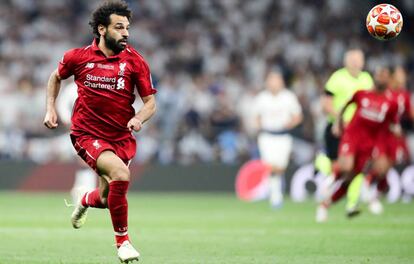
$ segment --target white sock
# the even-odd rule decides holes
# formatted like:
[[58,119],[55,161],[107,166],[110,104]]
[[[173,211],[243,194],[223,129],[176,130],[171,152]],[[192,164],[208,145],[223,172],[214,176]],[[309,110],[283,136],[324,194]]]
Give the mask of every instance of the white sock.
[[283,199],[282,188],[282,176],[279,174],[272,174],[269,181],[270,187],[270,200],[271,204],[278,204],[282,203]]

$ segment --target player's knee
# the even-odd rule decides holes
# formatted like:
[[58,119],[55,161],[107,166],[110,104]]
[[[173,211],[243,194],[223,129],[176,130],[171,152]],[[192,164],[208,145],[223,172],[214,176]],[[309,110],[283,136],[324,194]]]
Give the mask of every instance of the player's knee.
[[121,167],[113,169],[110,173],[109,177],[114,181],[129,181],[130,179],[130,173],[127,167],[125,166],[126,167]]

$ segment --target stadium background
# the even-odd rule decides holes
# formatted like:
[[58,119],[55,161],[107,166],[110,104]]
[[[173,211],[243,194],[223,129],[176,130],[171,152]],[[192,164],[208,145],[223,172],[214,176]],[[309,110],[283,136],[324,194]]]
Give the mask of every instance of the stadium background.
[[[380,63],[404,66],[408,72],[408,88],[412,89],[414,72],[413,29],[414,2],[408,0],[391,2],[403,10],[404,28],[397,40],[383,43],[368,36],[364,24],[365,16],[376,1],[190,1],[190,0],[161,1],[129,1],[134,14],[130,32],[130,41],[150,63],[157,94],[158,114],[137,136],[139,144],[135,165],[142,172],[142,168],[157,168],[150,178],[155,189],[158,182],[166,188],[183,186],[192,179],[201,186],[212,186],[206,182],[218,182],[215,189],[232,189],[232,180],[240,164],[257,156],[255,132],[251,125],[251,102],[254,95],[263,88],[264,73],[269,65],[277,65],[284,72],[288,85],[299,96],[305,116],[303,124],[295,130],[295,144],[290,176],[295,168],[311,162],[316,151],[321,148],[322,131],[325,120],[318,102],[328,76],[342,65],[342,55],[348,47],[361,47],[366,54],[366,70],[373,70]],[[70,186],[71,177],[62,175],[57,163],[74,162],[73,151],[64,126],[52,132],[43,126],[45,87],[49,74],[57,65],[64,51],[71,48],[89,44],[93,38],[88,24],[90,12],[100,1],[32,1],[32,0],[0,1],[0,158],[3,170],[0,188],[64,189]],[[215,164],[214,169],[208,170],[211,178],[201,182],[195,178],[208,164]],[[177,169],[177,175],[170,175],[170,168]],[[165,186],[166,179],[172,184]]]

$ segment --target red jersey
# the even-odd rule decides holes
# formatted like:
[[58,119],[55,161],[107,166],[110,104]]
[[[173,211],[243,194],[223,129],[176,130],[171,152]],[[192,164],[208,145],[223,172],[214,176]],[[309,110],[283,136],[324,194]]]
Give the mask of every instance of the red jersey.
[[398,107],[398,113],[400,120],[404,119],[411,120],[411,98],[410,94],[407,90],[403,89],[393,90],[388,88],[387,92],[387,96],[392,100],[397,103]]
[[375,138],[381,130],[389,130],[389,125],[392,123],[398,123],[398,105],[385,94],[387,93],[382,93],[372,90],[364,90],[362,91],[357,91],[353,96],[351,100],[357,105],[357,109],[350,123],[346,128],[346,132],[364,134],[371,138]]
[[77,136],[87,134],[91,135],[111,141],[116,141],[131,137],[131,133],[127,127],[127,122],[136,114],[132,105],[135,100],[134,88],[136,87],[139,95],[143,97],[156,93],[152,83],[150,71],[148,65],[140,54],[129,45],[117,55],[106,57],[99,48],[95,39],[91,45],[84,47],[70,50],[65,53],[58,67],[58,73],[61,78],[65,79],[73,75],[78,88],[78,98],[75,103],[72,116],[72,124],[71,129],[73,134]]

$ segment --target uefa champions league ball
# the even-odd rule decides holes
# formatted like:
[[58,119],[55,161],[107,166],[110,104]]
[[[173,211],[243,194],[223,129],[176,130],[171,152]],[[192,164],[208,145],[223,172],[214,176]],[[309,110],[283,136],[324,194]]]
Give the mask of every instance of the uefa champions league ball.
[[402,16],[400,12],[397,8],[390,4],[379,4],[371,9],[368,14],[366,20],[366,25],[367,29],[371,36],[379,40],[388,40],[392,39],[396,37],[400,34],[403,24],[403,20]]

